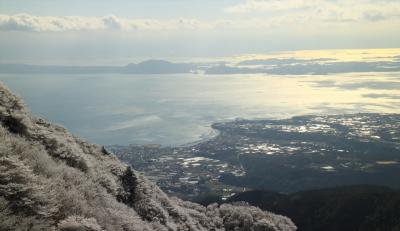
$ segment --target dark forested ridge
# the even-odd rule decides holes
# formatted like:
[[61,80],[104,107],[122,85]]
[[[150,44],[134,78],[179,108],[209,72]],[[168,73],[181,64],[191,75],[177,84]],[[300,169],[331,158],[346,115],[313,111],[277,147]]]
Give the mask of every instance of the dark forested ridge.
[[[271,211],[285,215],[291,218],[296,224],[301,231],[317,231],[321,230],[328,231],[366,231],[370,230],[391,231],[400,230],[400,191],[381,186],[363,185],[355,185],[332,188],[297,192],[290,194],[284,194],[268,191],[250,191],[234,195],[225,202],[245,201],[252,205],[257,206],[265,210]],[[203,201],[204,204],[217,201],[210,198]]]

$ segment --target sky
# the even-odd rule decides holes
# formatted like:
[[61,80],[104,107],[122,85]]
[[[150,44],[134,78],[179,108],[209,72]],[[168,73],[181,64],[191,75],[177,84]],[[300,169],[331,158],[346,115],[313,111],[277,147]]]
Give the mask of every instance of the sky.
[[264,54],[269,52],[302,50],[372,48],[400,48],[400,1],[396,0],[205,0],[201,1],[187,0],[148,0],[144,1],[126,0],[28,0],[0,0],[0,62],[52,64],[110,64],[134,62],[152,58],[163,58],[173,60],[178,60],[220,57],[247,54]]

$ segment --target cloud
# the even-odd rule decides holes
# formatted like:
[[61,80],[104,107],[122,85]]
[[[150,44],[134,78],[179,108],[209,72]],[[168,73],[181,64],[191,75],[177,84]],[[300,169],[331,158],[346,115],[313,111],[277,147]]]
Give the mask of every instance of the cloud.
[[390,94],[376,94],[373,93],[369,94],[364,94],[361,96],[368,98],[377,98],[392,99],[400,99],[400,95]]
[[[294,28],[297,35],[299,31],[309,30],[308,32],[320,33],[321,30],[327,33],[334,31],[343,32],[358,28],[363,31],[376,31],[381,30],[392,31],[400,22],[400,1],[382,0],[270,0],[246,0],[241,3],[225,8],[226,15],[222,19],[208,20],[202,20],[191,18],[178,18],[166,20],[141,18],[133,19],[123,18],[112,15],[101,17],[63,16],[36,16],[28,14],[0,15],[0,31],[25,31],[42,32],[75,31],[111,30],[122,31],[157,30],[251,30],[276,33],[280,29],[284,34]],[[362,22],[355,27],[351,27],[343,22],[354,23]],[[386,25],[376,23],[373,28],[371,22],[381,22],[386,21]],[[331,30],[325,31],[328,23]],[[243,13],[246,17],[241,17]]]
[[18,14],[14,15],[0,15],[0,31],[22,31],[45,32],[72,31],[114,30],[126,31],[145,30],[207,30],[230,29],[260,29],[269,28],[279,22],[274,19],[269,20],[261,19],[248,19],[244,20],[236,19],[229,19],[209,21],[202,21],[197,19],[181,18],[167,20],[149,19],[132,19],[120,18],[114,15],[110,15],[102,17],[92,17],[70,16],[59,17],[47,16],[44,17],[34,16],[27,14]]
[[283,11],[287,10],[298,9],[314,5],[316,1],[312,0],[307,1],[299,0],[248,0],[242,3],[225,8],[224,12],[233,13],[241,13],[262,12]]
[[[127,27],[127,29],[131,29],[129,27],[129,23],[128,25],[124,25],[124,22],[120,20],[120,19],[113,15],[109,15],[111,16],[104,17],[102,21],[106,27],[106,28],[113,29],[122,29]],[[132,28],[135,28],[134,24],[133,26],[132,24]]]
[[106,27],[102,19],[92,18],[87,18],[75,16],[63,17],[39,17],[33,16],[26,14],[19,14],[11,16],[5,15],[0,15],[0,30],[13,31],[54,31],[77,30],[86,30],[105,29]]
[[223,9],[226,13],[239,14],[262,13],[266,13],[270,14],[277,13],[281,16],[285,13],[287,15],[289,20],[294,18],[311,21],[317,20],[320,21],[337,21],[341,22],[356,21],[378,21],[387,20],[395,18],[400,18],[400,1],[390,0],[337,0],[333,1],[329,0],[247,0],[243,2]]
[[208,28],[210,26],[207,23],[201,22],[195,19],[175,19],[167,20],[145,19],[132,19],[120,18],[113,15],[110,15],[102,17],[88,17],[74,16],[54,17],[50,16],[42,17],[34,16],[27,14],[18,14],[14,15],[0,15],[0,30],[5,31],[26,31],[45,32],[68,31],[79,31],[102,30],[173,30],[184,29],[191,30]]

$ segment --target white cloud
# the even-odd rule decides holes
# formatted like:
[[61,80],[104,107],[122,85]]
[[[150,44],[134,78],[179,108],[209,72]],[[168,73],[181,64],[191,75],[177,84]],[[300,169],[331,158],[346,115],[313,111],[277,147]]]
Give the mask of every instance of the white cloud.
[[231,6],[225,9],[225,12],[234,13],[241,13],[260,12],[264,12],[279,11],[297,9],[311,6],[315,4],[316,0],[306,0],[308,1],[302,0],[248,0],[243,3]]
[[[111,30],[120,31],[185,30],[240,30],[267,31],[276,32],[277,28],[288,31],[292,29],[303,30],[307,29],[317,31],[328,27],[333,31],[336,26],[341,26],[340,31],[354,26],[346,23],[357,23],[358,28],[375,27],[395,29],[400,22],[400,0],[386,0],[270,0],[246,0],[223,10],[229,14],[224,15],[224,20],[203,20],[184,18],[179,18],[166,20],[154,19],[132,19],[122,18],[112,15],[101,17],[61,16],[35,16],[27,14],[5,15],[0,15],[0,31],[24,31],[43,32]],[[371,22],[384,22],[380,25],[372,25]]]
[[113,15],[109,15],[104,17],[84,17],[76,16],[54,17],[40,17],[27,14],[18,14],[14,15],[0,15],[0,30],[7,31],[29,31],[44,32],[67,31],[79,31],[102,30],[169,30],[186,29],[191,30],[209,28],[210,24],[193,19],[177,19],[167,20],[145,19],[131,19],[119,18]]
[[290,20],[294,18],[304,21],[337,21],[341,22],[346,21],[376,21],[387,20],[395,18],[400,18],[400,1],[396,0],[321,0],[245,0],[244,2],[225,8],[224,11],[228,13],[237,14],[244,14],[265,13],[272,18],[274,13],[280,16],[286,16]]
[[26,14],[18,14],[10,16],[6,15],[0,15],[0,30],[32,31],[54,31],[77,30],[85,30],[104,29],[105,25],[101,19],[93,18],[87,18],[75,16],[65,17],[39,17],[33,16]]

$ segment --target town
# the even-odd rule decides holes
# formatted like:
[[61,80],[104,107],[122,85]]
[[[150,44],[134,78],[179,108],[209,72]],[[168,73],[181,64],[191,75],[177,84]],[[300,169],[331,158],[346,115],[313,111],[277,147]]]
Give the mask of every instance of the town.
[[254,189],[272,190],[282,192],[290,192],[315,188],[334,186],[341,184],[378,184],[399,187],[399,183],[391,175],[400,173],[400,116],[387,114],[354,114],[350,115],[318,116],[304,116],[281,120],[238,120],[212,124],[213,129],[220,131],[217,136],[209,140],[192,145],[175,147],[163,147],[159,145],[127,146],[113,146],[108,148],[120,158],[128,163],[158,185],[169,194],[187,199],[211,196],[220,196],[223,200],[239,192]]

